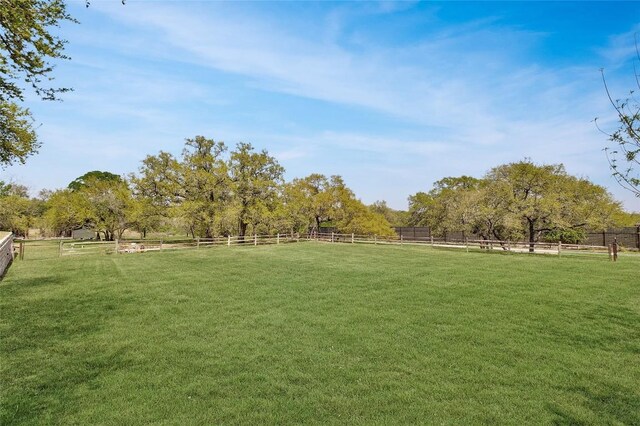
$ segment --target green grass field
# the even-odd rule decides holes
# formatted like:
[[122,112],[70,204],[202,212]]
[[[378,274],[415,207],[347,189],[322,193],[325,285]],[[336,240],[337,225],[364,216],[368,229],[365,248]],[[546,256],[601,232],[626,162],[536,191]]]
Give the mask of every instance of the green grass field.
[[312,242],[277,246],[219,248],[156,253],[49,258],[16,261],[0,285],[0,334],[1,424],[102,424],[339,423],[374,424],[431,423],[640,424],[640,256],[626,256],[615,265],[602,256],[538,256],[439,250],[428,247],[333,245]]

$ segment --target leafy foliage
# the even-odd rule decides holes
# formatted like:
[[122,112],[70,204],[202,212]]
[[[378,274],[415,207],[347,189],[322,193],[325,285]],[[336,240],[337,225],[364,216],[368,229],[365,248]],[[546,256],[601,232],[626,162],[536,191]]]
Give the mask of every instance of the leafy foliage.
[[71,89],[51,87],[48,82],[52,80],[51,74],[54,67],[51,60],[68,59],[64,52],[65,41],[51,32],[53,27],[58,27],[62,21],[76,22],[66,11],[66,4],[61,0],[2,0],[0,11],[0,136],[2,140],[0,147],[0,165],[5,166],[17,161],[24,163],[26,157],[36,152],[39,146],[32,124],[33,120],[28,109],[20,107],[18,103],[24,100],[25,89],[30,89],[43,100],[56,100],[59,94]]
[[[623,99],[614,99],[610,91],[605,77],[604,70],[601,70],[602,78],[606,94],[618,118],[618,127],[610,134],[597,127],[610,138],[608,139],[613,143],[613,147],[606,147],[605,150],[613,176],[621,186],[640,197],[640,103],[635,96],[635,90],[631,90],[628,97]],[[640,89],[640,81],[634,67],[634,76],[637,89]],[[640,51],[638,47],[636,33],[636,52],[637,60],[640,61]],[[597,126],[597,117],[595,121]]]
[[457,178],[446,178],[437,182],[429,193],[420,192],[409,198],[410,206],[409,214],[412,224],[430,226],[436,235],[452,231],[461,231],[475,234],[485,239],[518,239],[525,238],[533,244],[546,232],[569,240],[578,238],[580,232],[571,230],[588,228],[601,230],[613,224],[616,214],[622,210],[605,189],[586,180],[568,175],[562,165],[537,165],[529,160],[494,167],[482,180],[464,176]]
[[91,171],[73,180],[68,186],[68,188],[74,191],[77,191],[87,187],[88,184],[97,181],[105,181],[122,182],[122,178],[118,175],[105,171]]
[[20,107],[15,103],[0,100],[0,166],[6,166],[18,162],[24,164],[28,156],[37,152],[40,145],[33,124],[33,120],[29,110]]

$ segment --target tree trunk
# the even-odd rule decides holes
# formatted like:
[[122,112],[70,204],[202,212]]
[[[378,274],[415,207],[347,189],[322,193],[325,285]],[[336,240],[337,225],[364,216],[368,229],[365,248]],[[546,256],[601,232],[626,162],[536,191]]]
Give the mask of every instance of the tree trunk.
[[248,223],[243,221],[244,220],[240,220],[239,225],[239,243],[244,243],[244,239],[248,225]]
[[529,253],[533,253],[534,252],[535,244],[535,231],[534,226],[535,222],[529,219],[526,220],[528,220],[529,228]]

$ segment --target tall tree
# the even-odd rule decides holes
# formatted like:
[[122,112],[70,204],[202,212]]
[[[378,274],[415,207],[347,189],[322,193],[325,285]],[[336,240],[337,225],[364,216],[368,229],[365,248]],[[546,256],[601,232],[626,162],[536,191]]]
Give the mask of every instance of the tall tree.
[[0,100],[0,167],[8,166],[17,161],[24,164],[27,157],[35,153],[40,145],[33,124],[33,120],[29,110],[19,107],[16,103]]
[[107,180],[102,180],[93,178],[88,180],[80,192],[90,203],[90,209],[94,223],[99,233],[102,234],[105,240],[113,240],[117,238],[121,238],[125,230],[133,226],[133,220],[136,206],[130,189],[128,185],[125,181]]
[[172,216],[181,220],[189,233],[195,236],[211,237],[228,227],[227,221],[230,192],[230,183],[227,163],[223,157],[227,149],[224,144],[202,136],[186,139],[181,158],[177,159],[169,153],[161,151],[158,155],[145,158],[138,174],[131,177],[136,198],[146,199],[145,216]]
[[71,232],[75,229],[86,227],[93,227],[95,223],[95,218],[90,201],[86,195],[80,191],[75,191],[68,189],[53,191],[46,202],[46,211],[44,214],[44,221],[47,227],[54,236],[71,236]]
[[68,188],[75,191],[81,190],[83,188],[87,187],[88,184],[97,181],[102,181],[123,182],[122,178],[118,175],[110,172],[104,171],[96,171],[98,170],[88,172],[69,183]]
[[213,237],[220,225],[220,220],[223,216],[223,212],[227,205],[230,195],[229,178],[227,170],[227,165],[222,156],[226,150],[225,144],[197,135],[194,139],[186,139],[182,164],[184,200],[182,207],[184,216],[192,218],[192,232],[207,238]]
[[563,165],[537,165],[528,160],[499,166],[491,170],[486,177],[493,190],[498,191],[505,197],[504,204],[513,223],[519,220],[530,244],[529,251],[534,251],[534,247],[543,232],[561,229],[573,229],[598,224],[599,228],[609,224],[614,212],[619,206],[605,189],[594,184],[585,179],[579,179],[567,174]]
[[387,205],[386,201],[382,200],[378,200],[371,205],[369,207],[372,212],[380,214],[384,216],[387,221],[391,224],[395,226],[407,226],[409,219],[409,215],[407,211],[395,210],[391,208]]
[[266,150],[256,152],[251,144],[241,142],[237,144],[236,149],[231,153],[228,165],[234,204],[237,219],[239,236],[243,239],[249,225],[256,226],[268,211],[272,210],[277,201],[284,171],[275,158],[269,155]]
[[52,80],[53,60],[68,59],[64,52],[65,41],[53,33],[53,29],[65,21],[76,22],[67,12],[65,2],[61,0],[1,0],[0,5],[0,142],[0,166],[10,165],[15,161],[23,163],[28,156],[36,152],[40,145],[33,127],[33,119],[29,110],[19,105],[24,99],[25,90],[31,90],[43,100],[56,100],[59,94],[70,89],[52,87],[47,83]]
[[6,184],[0,181],[0,230],[11,230],[14,234],[28,237],[30,228],[34,227],[39,217],[42,213],[41,204],[40,200],[30,198],[28,194],[28,188],[22,185],[13,183]]

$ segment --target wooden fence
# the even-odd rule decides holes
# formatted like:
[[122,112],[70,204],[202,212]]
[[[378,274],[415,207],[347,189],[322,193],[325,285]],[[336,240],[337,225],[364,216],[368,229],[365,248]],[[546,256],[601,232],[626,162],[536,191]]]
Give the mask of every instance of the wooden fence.
[[495,250],[525,253],[555,254],[557,255],[582,253],[587,254],[609,254],[609,248],[605,246],[540,242],[531,243],[527,242],[473,239],[456,240],[432,237],[417,237],[405,238],[404,235],[385,237],[366,235],[331,233],[318,233],[314,239],[321,242],[342,243],[409,245],[426,245],[435,247],[452,248],[471,250]]
[[139,253],[155,251],[190,249],[204,249],[213,247],[236,246],[251,246],[297,242],[301,238],[297,235],[283,234],[275,235],[262,235],[232,236],[209,238],[158,240],[127,240],[105,241],[59,241],[58,256],[81,255],[88,254]]
[[[635,227],[611,228],[604,231],[586,231],[583,245],[601,246],[605,247],[612,243],[616,240],[618,244],[627,249],[632,248],[640,250],[640,226]],[[430,227],[395,227],[396,234],[406,240],[418,240],[433,237]],[[446,233],[440,238],[446,241],[461,241],[467,239],[481,239],[479,235],[465,233],[460,231],[456,232],[451,232]],[[324,233],[334,231],[335,229],[325,228]]]
[[583,253],[588,254],[608,254],[608,246],[538,242],[507,241],[476,239],[450,239],[431,237],[395,235],[384,237],[372,235],[344,234],[332,232],[326,232],[303,237],[293,234],[230,236],[210,238],[151,240],[82,241],[64,239],[54,240],[14,240],[20,245],[19,257],[24,259],[25,247],[29,247],[27,258],[32,259],[91,254],[115,254],[140,253],[156,251],[191,249],[204,249],[216,247],[245,246],[254,246],[272,244],[281,244],[308,240],[331,243],[412,245],[471,250],[491,250],[524,253],[528,252],[557,255]]
[[0,236],[0,278],[3,277],[6,271],[12,262],[14,254],[13,251],[13,233],[2,233]]

